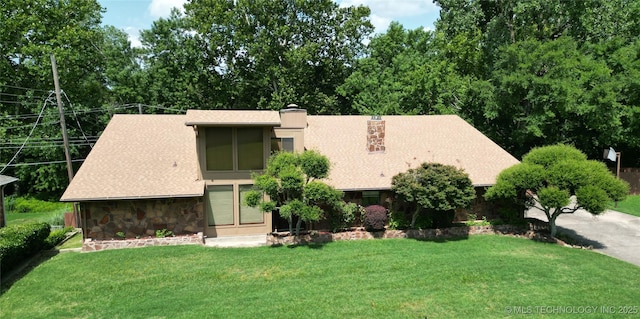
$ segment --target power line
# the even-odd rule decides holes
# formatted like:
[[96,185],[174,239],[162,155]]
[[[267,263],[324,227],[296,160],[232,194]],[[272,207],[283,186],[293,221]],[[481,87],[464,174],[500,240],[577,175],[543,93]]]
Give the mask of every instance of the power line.
[[91,149],[93,148],[93,144],[90,143],[83,129],[82,128],[74,109],[70,100],[64,91],[62,91],[62,93],[65,97],[68,102],[71,109],[74,117],[82,135],[87,143],[89,143],[89,145]]
[[[15,119],[15,120],[22,119],[37,118],[39,114],[31,113],[32,114],[25,113],[25,114],[5,116],[0,117],[0,120],[4,120]],[[76,111],[76,114],[97,113],[104,113],[109,111],[109,109],[101,108],[92,108],[85,110],[80,110]],[[137,103],[136,105],[123,105],[114,107],[111,109],[128,109],[137,107]],[[73,112],[65,112],[64,115],[73,115]]]
[[[26,166],[44,165],[55,164],[66,163],[66,161],[50,161],[46,162],[37,162],[21,163],[6,165],[11,167]],[[74,159],[76,160],[72,160],[72,162],[81,162],[85,160],[86,159]]]
[[49,90],[47,90],[31,88],[17,86],[4,84],[0,84],[0,86],[12,88],[17,89],[31,90],[34,91],[49,92]]
[[32,135],[35,129],[39,122],[41,117],[44,112],[47,103],[49,99],[53,93],[50,93],[46,100],[43,103],[42,110],[41,108],[40,115],[34,124],[29,134],[23,143],[21,147],[15,154],[7,164],[0,170],[0,174],[1,174],[5,171],[8,166],[12,164],[12,162],[16,159],[18,155],[22,150]]

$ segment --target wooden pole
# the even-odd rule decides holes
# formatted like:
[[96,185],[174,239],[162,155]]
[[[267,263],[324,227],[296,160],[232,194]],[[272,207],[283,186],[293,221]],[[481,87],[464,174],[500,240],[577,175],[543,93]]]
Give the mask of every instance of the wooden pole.
[[621,152],[616,152],[617,166],[616,175],[618,179],[620,178],[620,174]]
[[[616,175],[619,180],[620,178],[620,174],[621,152],[616,152],[616,158],[617,162]],[[618,205],[618,201],[615,201],[614,207],[616,207],[616,209]]]
[[6,221],[4,203],[4,185],[0,186],[0,228],[5,227],[6,225]]
[[[54,85],[58,109],[60,118],[60,122],[62,133],[67,170],[69,182],[70,184],[74,176],[71,157],[70,154],[69,145],[64,114],[64,110],[62,105],[60,88],[59,81],[55,57],[52,53],[51,57],[52,69],[54,80]],[[76,203],[73,203],[73,210],[77,220],[78,215],[78,211]]]
[[70,183],[72,180],[74,175],[72,165],[70,153],[69,149],[69,145],[63,108],[61,99],[59,82],[56,63],[55,57],[52,53],[51,60],[54,80],[54,84],[57,104],[59,112],[60,118],[65,155],[67,166],[67,170],[69,181]]

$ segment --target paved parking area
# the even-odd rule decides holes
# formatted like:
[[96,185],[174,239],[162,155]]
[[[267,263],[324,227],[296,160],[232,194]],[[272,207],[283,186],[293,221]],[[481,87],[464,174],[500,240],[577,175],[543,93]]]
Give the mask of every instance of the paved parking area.
[[[588,245],[592,245],[594,250],[602,253],[628,262],[640,266],[640,217],[636,217],[631,215],[609,210],[602,214],[595,216],[583,210],[579,210],[572,214],[563,214],[558,217],[556,221],[559,231],[579,240]],[[526,213],[526,217],[534,217],[546,221],[547,219],[543,212],[538,209],[532,209]]]

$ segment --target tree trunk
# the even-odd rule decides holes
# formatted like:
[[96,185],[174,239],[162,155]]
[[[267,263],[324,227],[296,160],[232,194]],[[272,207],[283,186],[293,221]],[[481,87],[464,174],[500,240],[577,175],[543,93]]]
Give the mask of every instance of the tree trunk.
[[549,220],[550,233],[551,237],[555,237],[557,232],[556,222],[556,218],[560,215],[558,214],[553,214]]
[[418,214],[420,210],[420,208],[417,208],[413,214],[412,213],[412,218],[410,226],[410,229],[415,229],[415,224]]
[[293,235],[293,228],[292,215],[290,215],[288,219],[289,229],[290,236],[291,235]]
[[303,219],[299,218],[296,225],[296,236],[299,236],[300,235],[300,231],[302,220]]

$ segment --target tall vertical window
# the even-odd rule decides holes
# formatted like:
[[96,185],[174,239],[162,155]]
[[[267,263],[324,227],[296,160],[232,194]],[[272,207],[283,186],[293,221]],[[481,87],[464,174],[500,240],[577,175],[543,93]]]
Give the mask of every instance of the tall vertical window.
[[240,224],[247,224],[264,223],[264,215],[262,211],[257,207],[250,207],[245,204],[245,194],[251,190],[252,185],[239,185],[239,194],[240,220]]
[[233,185],[217,185],[207,187],[206,207],[208,216],[208,226],[229,225],[234,225],[234,214],[233,210],[234,206]]
[[205,129],[205,143],[206,169],[209,171],[225,171],[260,170],[264,168],[264,154],[263,127],[257,127],[235,128],[227,127],[210,127]]
[[206,166],[207,170],[233,170],[233,141],[232,128],[224,127],[212,127],[206,129]]
[[264,164],[263,165],[264,160],[263,129],[259,127],[257,128],[237,128],[237,143],[238,165],[238,170],[258,170],[263,168]]

